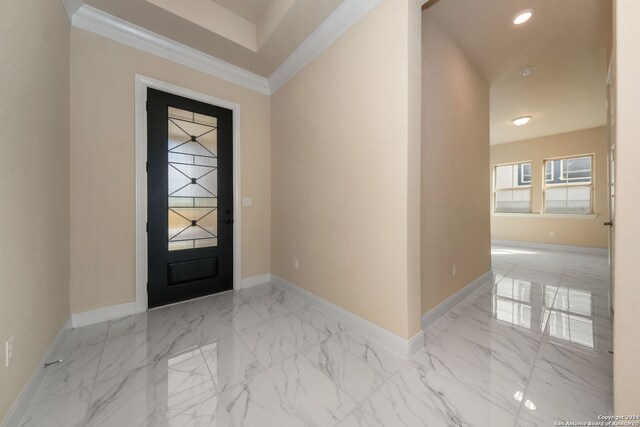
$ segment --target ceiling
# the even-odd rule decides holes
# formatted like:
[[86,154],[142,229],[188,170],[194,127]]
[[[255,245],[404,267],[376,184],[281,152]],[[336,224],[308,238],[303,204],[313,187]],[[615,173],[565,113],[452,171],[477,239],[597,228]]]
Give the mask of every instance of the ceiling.
[[[447,31],[490,85],[491,109],[491,144],[497,144],[606,125],[607,48],[611,29],[611,0],[437,0],[429,4],[427,11],[442,28]],[[515,14],[527,8],[535,9],[534,18],[519,27],[511,22]],[[534,116],[527,126],[517,127],[510,120],[520,116]],[[529,66],[535,67],[535,73],[527,78],[520,76],[520,70]]]
[[83,0],[86,4],[165,37],[264,77],[270,76],[283,61],[345,0],[140,0]]
[[255,24],[257,24],[270,0],[208,0],[218,4],[239,16]]

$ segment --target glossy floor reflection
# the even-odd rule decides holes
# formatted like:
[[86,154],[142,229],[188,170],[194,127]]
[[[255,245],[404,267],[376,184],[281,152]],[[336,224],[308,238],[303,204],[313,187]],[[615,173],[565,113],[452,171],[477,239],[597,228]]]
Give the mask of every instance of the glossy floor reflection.
[[22,421],[21,426],[345,426],[552,426],[555,420],[588,421],[610,413],[612,405],[612,368],[607,259],[599,256],[497,247],[493,249],[495,280],[481,288],[425,332],[425,348],[407,362],[273,284],[213,296],[75,330],[67,335],[63,353],[64,363],[51,367]]

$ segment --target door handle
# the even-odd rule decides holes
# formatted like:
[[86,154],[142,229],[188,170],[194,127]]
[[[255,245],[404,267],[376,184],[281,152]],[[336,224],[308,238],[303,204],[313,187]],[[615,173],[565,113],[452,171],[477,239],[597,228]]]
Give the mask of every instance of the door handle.
[[233,224],[234,222],[234,220],[232,219],[227,219],[229,220],[224,220],[220,221],[221,223],[226,224]]
[[613,221],[607,221],[609,222],[604,222],[604,224],[602,225],[612,227],[613,225]]

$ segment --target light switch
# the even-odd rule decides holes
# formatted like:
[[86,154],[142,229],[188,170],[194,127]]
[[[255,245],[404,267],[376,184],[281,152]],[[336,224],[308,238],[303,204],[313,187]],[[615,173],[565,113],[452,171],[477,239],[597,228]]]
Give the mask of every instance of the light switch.
[[242,205],[245,207],[251,207],[252,205],[252,198],[250,197],[243,197],[242,201]]

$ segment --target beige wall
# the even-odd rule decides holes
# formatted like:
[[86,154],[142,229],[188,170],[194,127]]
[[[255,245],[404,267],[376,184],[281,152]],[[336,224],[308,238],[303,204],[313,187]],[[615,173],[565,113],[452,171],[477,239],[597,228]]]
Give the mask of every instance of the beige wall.
[[[410,164],[408,155],[420,149],[414,108],[410,111],[409,92],[417,79],[416,64],[409,70],[409,53],[420,55],[415,16],[419,11],[417,4],[407,0],[382,0],[378,5],[272,96],[272,235],[272,272],[331,302],[348,310],[402,337],[409,338],[419,331],[418,285],[415,263],[417,247],[408,237],[411,228],[417,227],[418,207],[409,201],[409,194],[418,187],[409,185],[410,176],[417,180],[415,166]],[[293,260],[298,257],[299,269],[293,269]]]
[[[493,239],[536,242],[542,243],[604,248],[608,247],[608,230],[602,225],[608,214],[607,175],[607,131],[605,126],[580,131],[491,146],[491,171],[498,164],[532,161],[532,212],[538,214],[543,211],[543,171],[545,159],[585,154],[594,154],[593,175],[594,191],[593,212],[599,216],[594,219],[569,217],[524,215],[520,217],[510,214],[493,214],[491,221]],[[493,210],[493,183],[491,183],[490,196]],[[555,237],[550,236],[551,231],[555,233]]]
[[[3,222],[0,246],[0,343],[2,350],[0,358],[0,422],[4,417],[40,361],[59,329],[69,316],[69,22],[60,1],[37,1],[9,0],[2,2],[0,17],[0,121],[2,153],[0,157],[0,216]],[[4,368],[4,343],[11,335],[16,337],[16,359],[10,368]]]
[[242,210],[242,278],[270,272],[270,105],[268,97],[74,27],[71,36],[71,307],[73,313],[135,301],[135,254],[134,75],[139,74],[241,104],[242,170],[242,196],[253,196],[253,206]]
[[[489,168],[489,86],[452,40],[431,18],[428,10],[423,13],[422,34],[423,83],[422,88],[422,190],[421,225],[422,291],[421,305],[423,314],[490,270],[489,201],[487,197]],[[451,276],[454,263],[457,267],[457,277]]]
[[408,137],[407,160],[407,258],[406,262],[407,268],[407,321],[409,326],[410,336],[422,332],[420,322],[422,312],[420,303],[421,299],[421,196],[422,106],[422,7],[425,0],[408,0],[408,19],[407,23],[408,33],[408,78],[407,91],[408,95],[407,110]]
[[616,95],[616,160],[615,277],[614,372],[614,405],[616,414],[640,414],[640,367],[638,363],[640,352],[640,323],[639,319],[640,307],[640,173],[640,120],[640,85],[638,81],[638,70],[640,70],[640,50],[637,42],[640,37],[638,26],[640,19],[640,3],[636,0],[616,0],[615,20],[616,18],[615,49],[617,54],[616,75],[617,84]]

